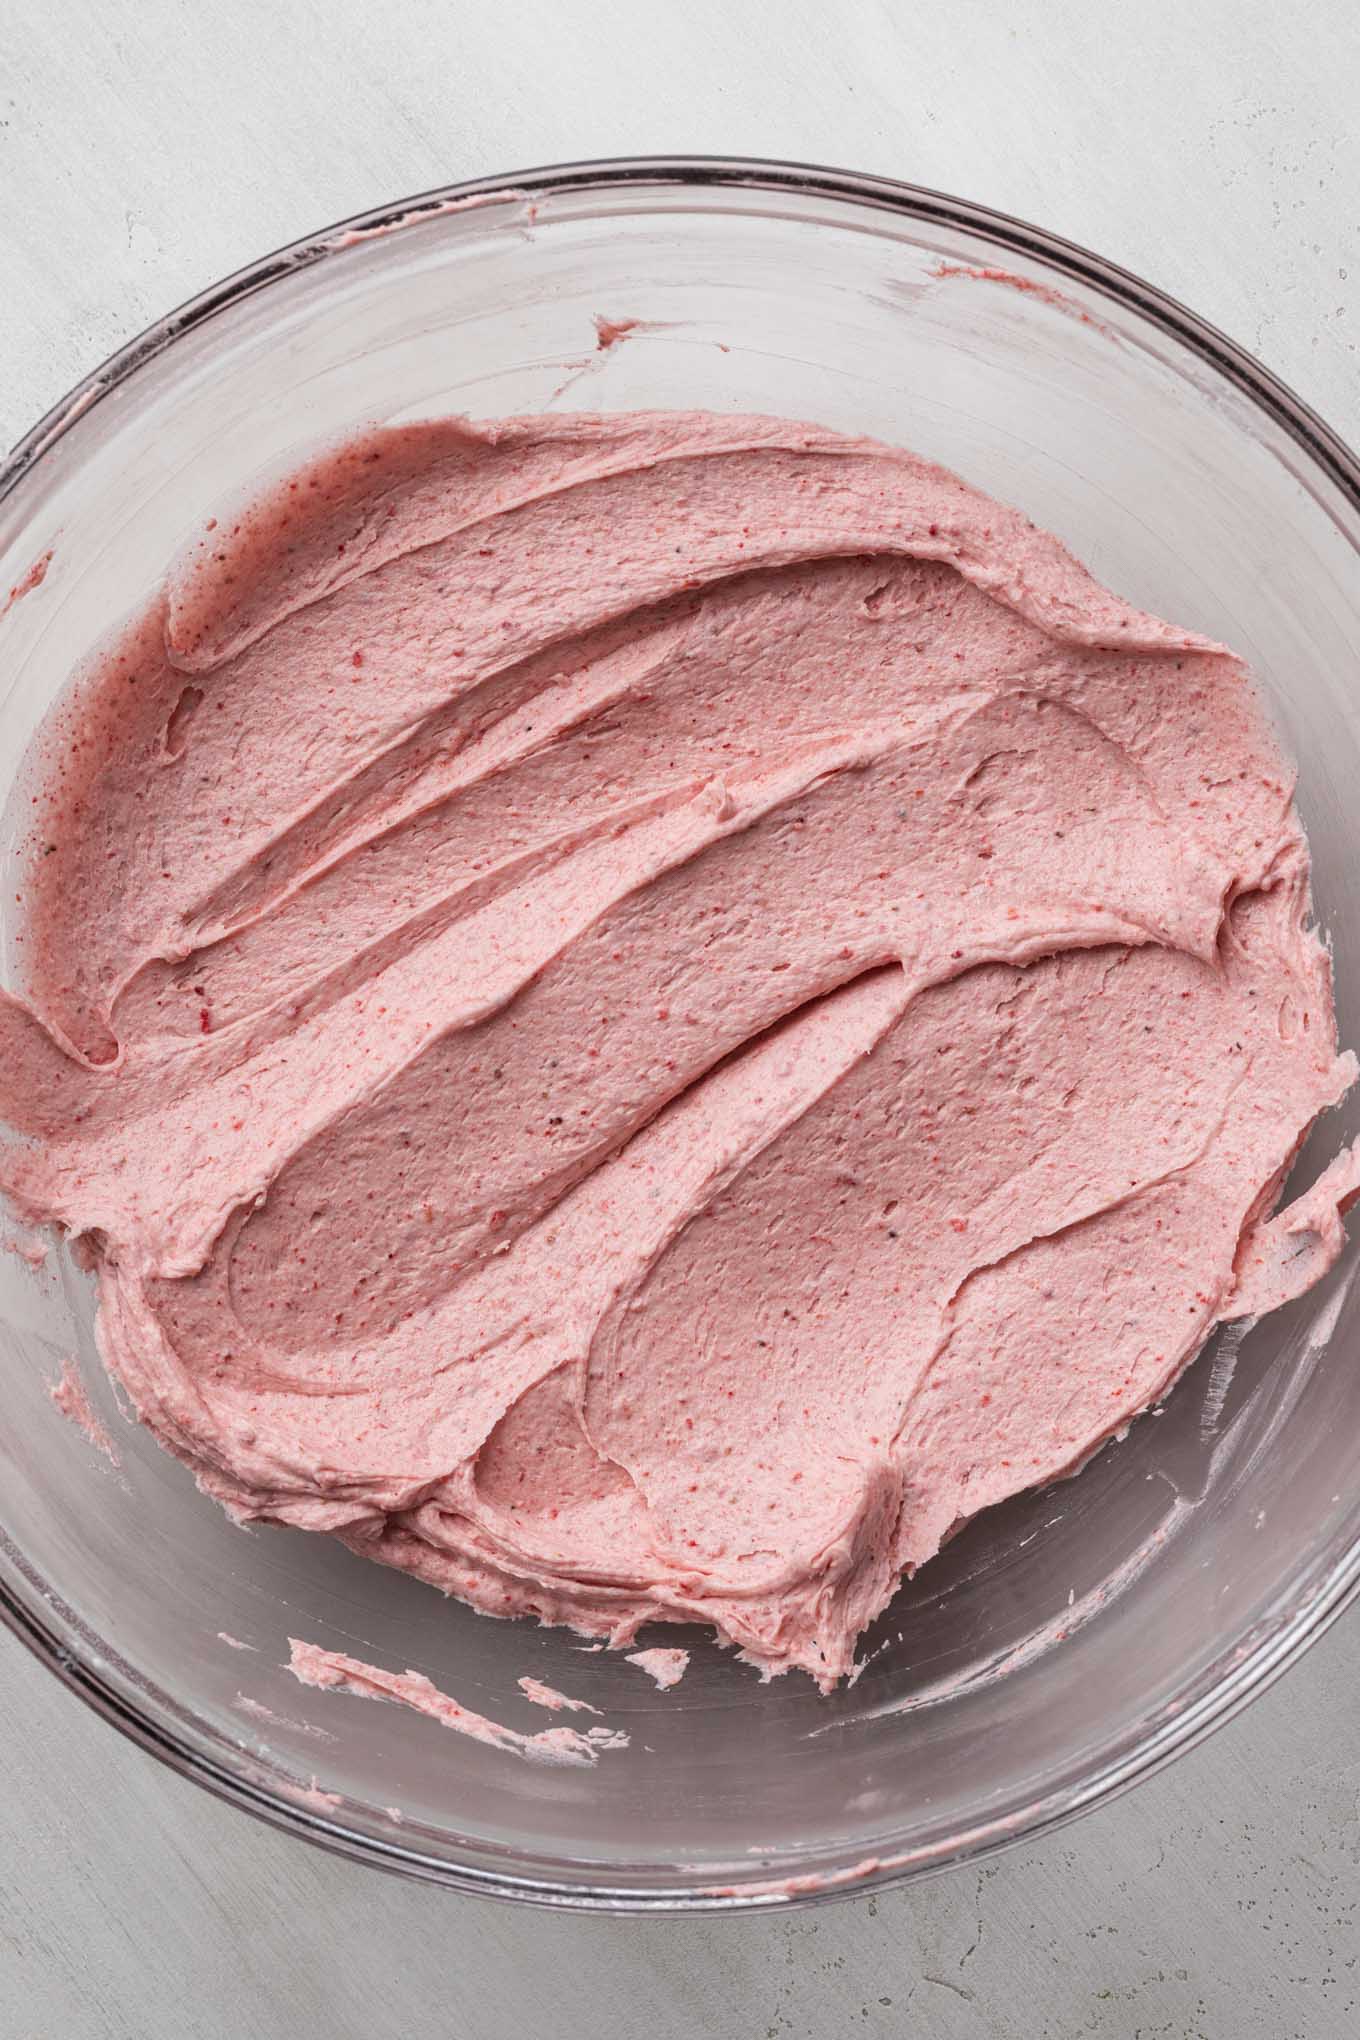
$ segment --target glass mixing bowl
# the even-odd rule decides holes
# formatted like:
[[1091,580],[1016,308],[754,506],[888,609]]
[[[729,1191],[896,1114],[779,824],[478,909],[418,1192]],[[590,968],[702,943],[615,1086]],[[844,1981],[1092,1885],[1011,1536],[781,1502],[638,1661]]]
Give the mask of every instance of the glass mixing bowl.
[[[241,1807],[345,1853],[464,1888],[571,1906],[692,1910],[768,1904],[926,1871],[1043,1829],[1097,1803],[1206,1734],[1297,1656],[1354,1593],[1360,1564],[1360,1303],[1353,1246],[1319,1290],[1199,1359],[1166,1402],[1072,1480],[975,1519],[897,1599],[869,1638],[858,1683],[825,1699],[799,1674],[771,1684],[700,1636],[661,1631],[642,1640],[692,1646],[689,1674],[672,1692],[569,1633],[485,1618],[318,1536],[237,1528],[123,1412],[94,1355],[90,1283],[63,1252],[38,1270],[0,1253],[0,1593],[9,1622],[74,1690],[153,1752]],[[0,792],[10,799],[0,849],[12,917],[27,743],[77,660],[153,587],[177,541],[219,502],[358,424],[434,413],[680,407],[777,412],[899,442],[944,462],[1061,535],[1098,576],[1138,604],[1231,643],[1253,663],[1299,771],[1321,922],[1334,934],[1342,1039],[1360,1043],[1360,894],[1353,882],[1360,775],[1360,475],[1354,457],[1304,405],[1229,342],[1139,280],[1033,228],[907,185],[780,165],[691,160],[589,164],[459,187],[366,218],[275,255],[195,301],[124,350],[28,435],[0,474],[0,587],[26,588],[0,621]],[[547,1768],[470,1740],[402,1707],[301,1688],[286,1671],[289,1635],[430,1679],[469,1708],[526,1731],[546,1725],[516,1685],[526,1672],[590,1701],[632,1740],[588,1769]],[[48,1385],[72,1355],[120,1458],[115,1469],[53,1405]],[[1313,1136],[1305,1169],[1360,1130],[1354,1100]],[[619,345],[598,348],[594,315],[640,321]],[[12,978],[12,924],[0,960]]]

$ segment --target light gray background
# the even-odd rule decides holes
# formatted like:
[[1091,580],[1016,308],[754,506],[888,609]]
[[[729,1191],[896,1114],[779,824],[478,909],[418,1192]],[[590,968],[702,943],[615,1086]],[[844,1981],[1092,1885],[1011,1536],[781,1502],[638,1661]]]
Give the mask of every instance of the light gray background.
[[[1353,440],[1360,432],[1360,17],[1353,0],[1142,0],[525,0],[0,0],[0,438],[7,443],[102,356],[187,295],[270,248],[344,215],[453,179],[572,157],[669,150],[781,155],[900,175],[1038,220],[1144,273],[1254,349]],[[1271,1696],[1172,1772],[1050,1841],[916,1889],[780,1917],[704,1923],[573,1920],[463,1900],[350,1867],[264,1829],[163,1771],[90,1716],[8,1638],[0,1646],[0,2032],[6,2040],[476,2040],[885,2035],[1323,2040],[1360,2032],[1360,1617],[1352,1613]]]

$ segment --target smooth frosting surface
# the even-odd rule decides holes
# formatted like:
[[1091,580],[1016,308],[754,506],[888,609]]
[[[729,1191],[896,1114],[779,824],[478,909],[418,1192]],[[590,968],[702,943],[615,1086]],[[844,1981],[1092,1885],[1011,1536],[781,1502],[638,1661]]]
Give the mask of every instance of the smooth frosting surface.
[[765,1667],[835,1680],[898,1581],[976,1510],[1072,1468],[1167,1387],[1221,1319],[1272,1308],[1330,1266],[1357,1171],[1348,1154],[1290,1211],[1269,1215],[1309,1123],[1347,1089],[1289,772],[1241,664],[1221,648],[1127,607],[1027,520],[905,452],[774,419],[646,414],[432,424],[370,435],[194,538],[161,594],[72,694],[50,730],[24,942],[25,993],[0,1004],[0,1109],[14,1130],[0,1174],[23,1214],[82,1234],[99,1276],[101,1349],[155,1433],[236,1513],[326,1531],[498,1614],[530,1613],[626,1644],[650,1619],[708,1621]]

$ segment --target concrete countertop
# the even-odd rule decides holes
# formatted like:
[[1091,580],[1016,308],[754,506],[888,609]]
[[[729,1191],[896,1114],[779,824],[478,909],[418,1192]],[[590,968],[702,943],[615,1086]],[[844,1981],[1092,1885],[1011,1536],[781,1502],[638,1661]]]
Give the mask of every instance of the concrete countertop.
[[[941,10],[883,0],[525,0],[503,9],[457,0],[144,1],[124,9],[82,0],[0,0],[0,440],[8,443],[79,376],[156,315],[262,251],[345,215],[448,180],[572,157],[672,150],[785,156],[904,176],[1034,219],[1144,273],[1257,352],[1354,441],[1359,432],[1360,17],[1350,0],[1311,0],[1306,14],[1253,0],[1148,0],[1136,10],[1065,0],[965,0]],[[746,2036],[958,2036],[1206,2036],[1206,2040],[1326,2040],[1360,2031],[1360,1618],[1351,1613],[1268,1698],[1164,1776],[1044,1843],[913,1889],[782,1917],[702,1922],[576,1920],[468,1901],[334,1861],[224,1808],[118,1739],[8,1638],[0,1639],[5,1790],[0,1795],[0,2031],[11,2040],[378,2040]]]

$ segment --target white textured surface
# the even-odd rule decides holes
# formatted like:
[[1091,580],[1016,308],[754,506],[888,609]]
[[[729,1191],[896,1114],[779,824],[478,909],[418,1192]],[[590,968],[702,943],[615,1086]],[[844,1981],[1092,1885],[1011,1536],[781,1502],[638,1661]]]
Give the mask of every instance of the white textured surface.
[[[1141,271],[1254,349],[1353,440],[1359,433],[1360,18],[1351,0],[1312,0],[1303,12],[1256,0],[1146,0],[1137,9],[1072,0],[963,0],[936,10],[877,0],[528,0],[493,8],[462,0],[143,1],[122,10],[83,0],[0,0],[0,438],[10,440],[87,368],[169,306],[263,251],[346,214],[460,177],[580,156],[673,149],[790,156],[906,176],[1036,219]],[[0,1643],[0,2032],[9,2040],[388,2040],[688,2036],[959,2036],[1328,2040],[1360,2030],[1360,1620],[1352,1614],[1271,1697],[1161,1779],[1043,1845],[911,1891],[779,1919],[710,1923],[574,1921],[467,1902],[347,1866],[264,1830],[164,1772],[88,1715],[11,1641]]]

